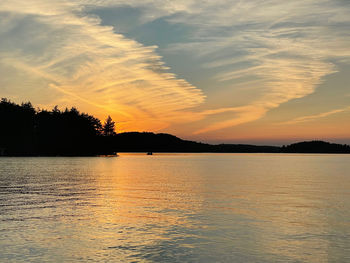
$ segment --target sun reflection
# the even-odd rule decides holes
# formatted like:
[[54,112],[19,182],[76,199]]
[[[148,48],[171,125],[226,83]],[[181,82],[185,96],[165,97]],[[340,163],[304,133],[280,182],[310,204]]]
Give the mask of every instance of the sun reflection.
[[96,236],[109,240],[110,248],[120,252],[124,250],[133,255],[132,247],[138,245],[151,246],[158,242],[168,240],[171,234],[173,239],[176,233],[169,234],[174,227],[179,228],[194,229],[201,227],[198,220],[194,219],[193,215],[197,214],[202,209],[203,199],[200,194],[201,190],[198,175],[191,170],[181,169],[180,173],[189,173],[190,178],[183,175],[175,177],[169,168],[170,163],[165,160],[156,160],[157,156],[150,158],[138,155],[132,155],[127,158],[122,154],[119,158],[101,159],[94,168],[96,172],[96,198],[93,206],[89,206],[89,212],[97,225],[106,226]]

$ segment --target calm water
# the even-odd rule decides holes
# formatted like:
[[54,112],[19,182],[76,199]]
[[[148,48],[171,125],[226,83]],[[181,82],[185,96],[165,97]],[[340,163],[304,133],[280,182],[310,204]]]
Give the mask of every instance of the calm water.
[[117,158],[0,158],[0,262],[170,262],[350,262],[350,155],[317,155],[217,154],[129,155],[125,154]]

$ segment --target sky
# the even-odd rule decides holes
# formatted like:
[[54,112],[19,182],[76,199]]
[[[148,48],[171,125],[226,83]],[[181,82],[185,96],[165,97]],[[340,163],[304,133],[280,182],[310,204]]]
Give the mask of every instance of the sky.
[[215,143],[247,143],[279,145],[297,141],[318,139],[350,144],[350,0],[295,0],[291,1],[269,0],[172,0],[0,0],[0,97],[5,97],[17,102],[30,101],[36,106],[49,109],[57,105],[62,109],[74,106],[103,120],[109,115],[117,122],[117,132],[130,131],[146,131],[171,133],[186,139]]

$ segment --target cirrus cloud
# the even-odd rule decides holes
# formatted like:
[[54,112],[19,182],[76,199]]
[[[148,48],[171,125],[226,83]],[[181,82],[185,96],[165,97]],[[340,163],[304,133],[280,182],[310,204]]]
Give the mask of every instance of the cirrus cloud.
[[[99,17],[85,14],[84,9],[87,4],[94,4],[90,1],[55,1],[37,0],[25,1],[13,0],[9,1],[5,0],[0,3],[0,39],[5,40],[0,42],[0,61],[1,67],[11,70],[25,82],[30,78],[39,78],[45,80],[44,84],[46,89],[58,92],[60,98],[56,98],[53,102],[76,100],[118,116],[120,120],[129,121],[140,119],[154,119],[166,123],[166,119],[173,116],[176,112],[196,106],[203,102],[204,96],[201,91],[184,80],[169,72],[162,59],[156,52],[156,46],[145,46],[114,32],[112,27],[101,26]],[[18,92],[27,92],[16,90],[17,86],[6,83],[11,86],[11,94]],[[39,87],[30,86],[31,92]]]

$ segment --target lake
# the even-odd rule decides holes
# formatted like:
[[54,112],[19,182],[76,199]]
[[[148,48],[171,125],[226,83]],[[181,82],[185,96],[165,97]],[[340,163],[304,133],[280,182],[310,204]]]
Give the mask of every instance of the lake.
[[78,157],[68,158],[61,157],[49,158],[0,158],[0,262],[221,262],[350,262],[350,155],[244,154],[156,154],[149,156],[142,154],[123,154],[116,158],[100,157],[82,158]]

